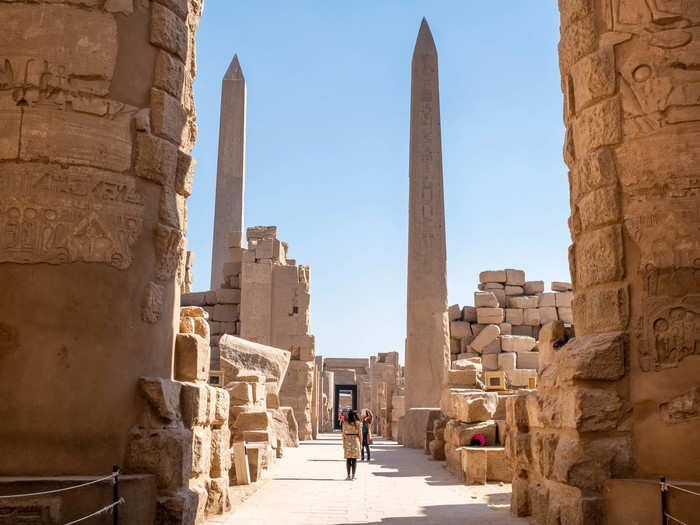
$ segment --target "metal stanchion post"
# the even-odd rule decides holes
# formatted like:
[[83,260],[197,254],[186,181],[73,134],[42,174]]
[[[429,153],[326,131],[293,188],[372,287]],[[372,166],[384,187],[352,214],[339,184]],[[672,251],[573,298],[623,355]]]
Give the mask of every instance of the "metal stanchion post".
[[661,496],[661,520],[662,525],[666,524],[667,502],[666,497],[667,491],[666,480],[665,476],[661,476],[659,482],[660,480]]
[[[119,500],[119,488],[118,484],[119,480],[119,469],[118,465],[113,465],[113,476],[114,474],[113,483],[113,503],[117,503]],[[118,525],[118,520],[119,506],[115,505],[113,508],[113,525]]]

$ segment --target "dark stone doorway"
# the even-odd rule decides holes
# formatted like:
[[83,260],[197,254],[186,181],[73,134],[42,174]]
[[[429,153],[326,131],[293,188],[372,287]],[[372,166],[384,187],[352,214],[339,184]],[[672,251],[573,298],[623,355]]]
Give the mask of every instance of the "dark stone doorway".
[[339,416],[341,408],[341,401],[344,406],[342,407],[343,413],[345,416],[348,409],[357,410],[357,385],[335,385],[334,398],[334,429],[340,429]]

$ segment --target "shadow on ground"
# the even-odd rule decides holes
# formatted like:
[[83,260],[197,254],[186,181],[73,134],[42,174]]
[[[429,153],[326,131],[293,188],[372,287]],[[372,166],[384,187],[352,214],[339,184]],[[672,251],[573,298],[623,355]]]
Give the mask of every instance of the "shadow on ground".
[[[421,507],[422,516],[396,517],[389,517],[383,518],[379,521],[363,522],[369,525],[461,525],[465,523],[471,523],[485,525],[498,524],[502,519],[502,513],[494,513],[490,517],[487,513],[492,512],[488,505],[484,503],[474,503],[468,505],[472,519],[465,520],[465,505],[441,505]],[[358,522],[339,522],[335,525],[351,525]]]

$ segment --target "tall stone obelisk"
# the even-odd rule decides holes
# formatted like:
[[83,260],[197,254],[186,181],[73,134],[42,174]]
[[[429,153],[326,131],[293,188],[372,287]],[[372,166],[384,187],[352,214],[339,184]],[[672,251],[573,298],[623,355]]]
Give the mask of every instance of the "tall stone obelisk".
[[223,282],[223,264],[228,260],[228,247],[241,247],[243,242],[244,195],[245,181],[245,140],[246,118],[246,84],[237,56],[235,54],[222,80],[216,191],[212,254],[211,281],[211,289],[218,289]]
[[439,407],[441,390],[449,365],[449,323],[447,313],[446,252],[438,74],[437,52],[429,26],[424,17],[417,38],[412,61],[410,141],[409,178],[410,182],[409,199],[408,271],[407,294],[407,330],[405,368],[407,389],[406,408]]

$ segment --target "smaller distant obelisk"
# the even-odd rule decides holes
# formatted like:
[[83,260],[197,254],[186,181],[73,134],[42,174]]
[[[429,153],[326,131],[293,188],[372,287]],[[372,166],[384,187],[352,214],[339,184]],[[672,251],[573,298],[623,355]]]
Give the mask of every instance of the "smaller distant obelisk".
[[408,409],[439,406],[441,391],[449,365],[449,325],[447,313],[446,250],[444,203],[437,51],[427,20],[423,18],[415,46],[412,61],[409,177],[409,217],[407,291],[407,330],[405,364],[406,386],[406,405]]
[[222,80],[216,191],[213,236],[211,278],[211,289],[217,289],[223,284],[223,265],[228,259],[228,247],[241,247],[243,242],[244,197],[245,179],[245,141],[246,119],[246,84],[237,56],[235,54]]

